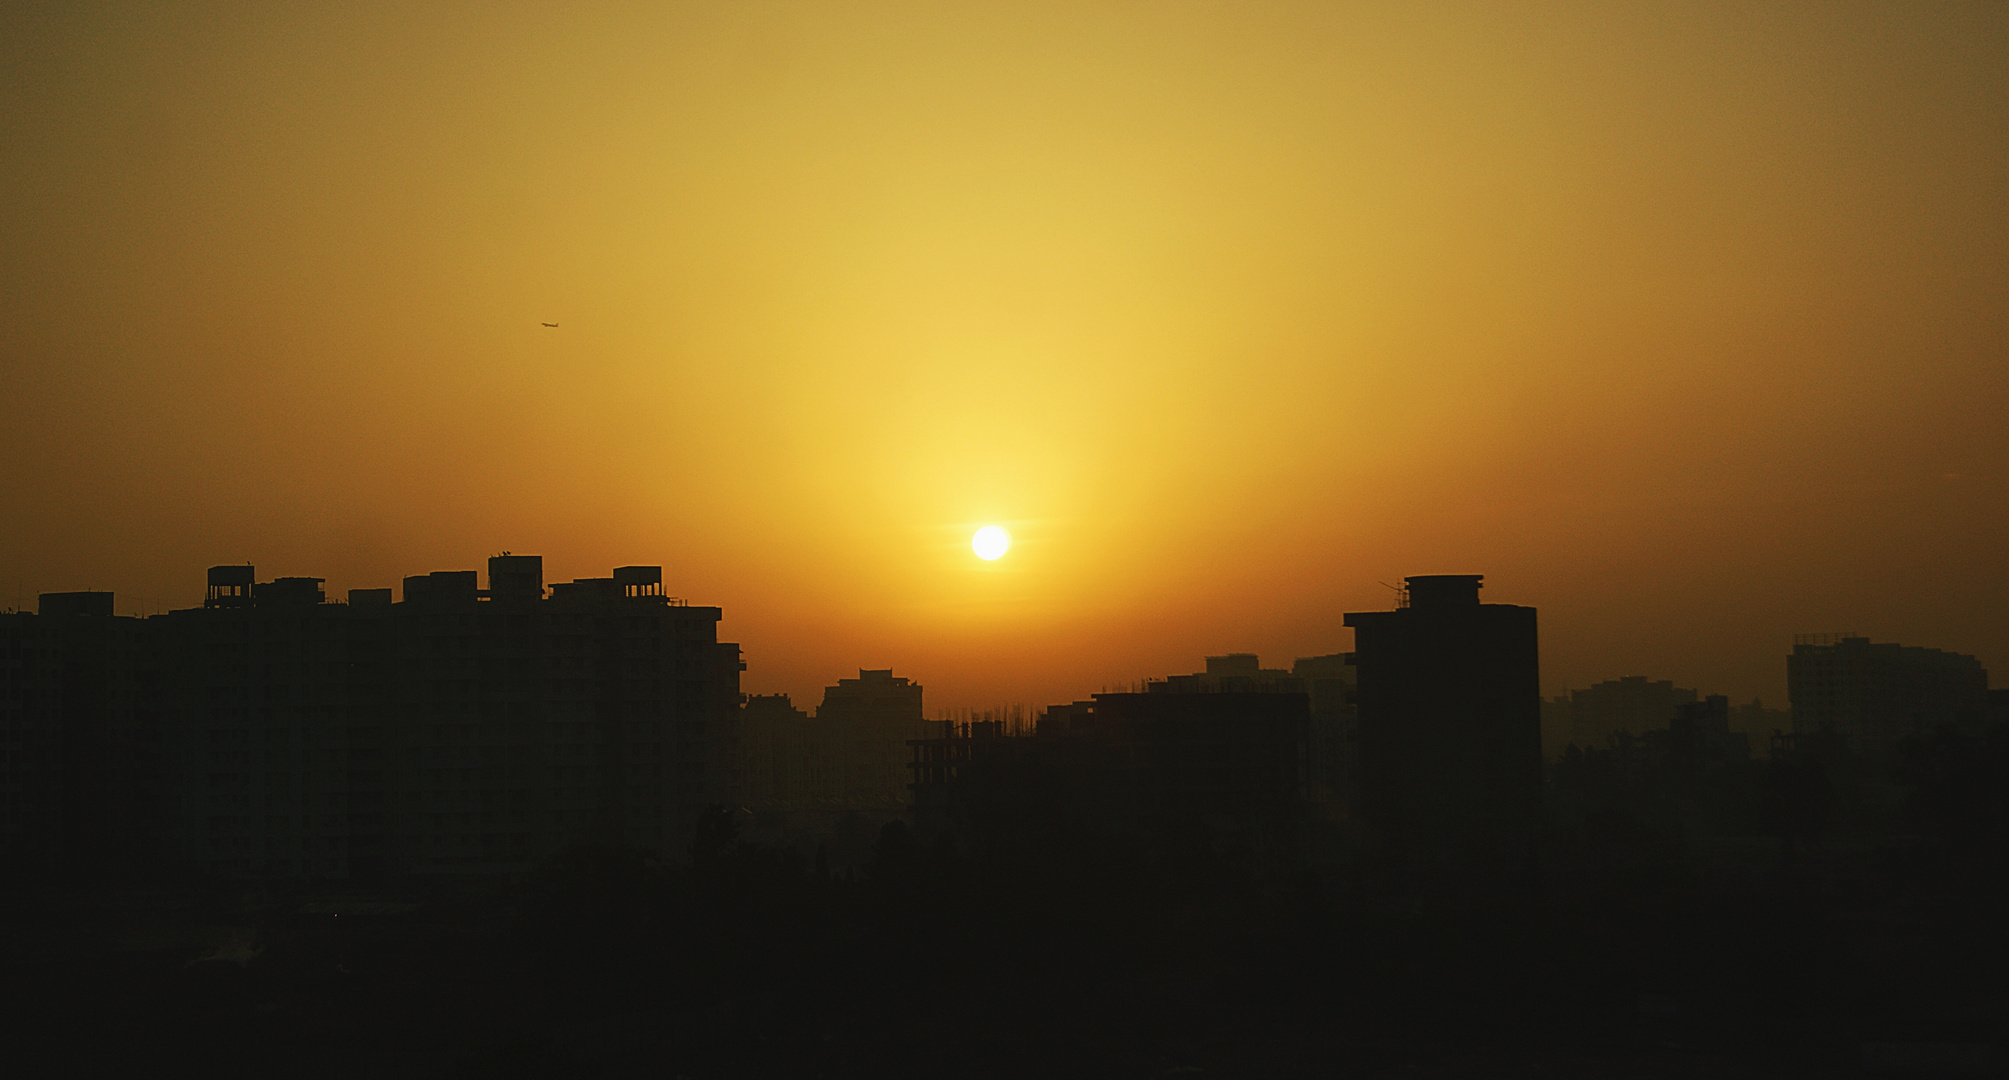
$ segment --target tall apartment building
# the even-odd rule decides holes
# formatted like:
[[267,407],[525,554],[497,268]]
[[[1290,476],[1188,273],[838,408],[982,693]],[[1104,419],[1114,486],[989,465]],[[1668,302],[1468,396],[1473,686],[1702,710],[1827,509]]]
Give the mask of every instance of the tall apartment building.
[[923,710],[923,687],[886,669],[860,669],[857,679],[842,678],[826,689],[813,723],[805,729],[808,735],[806,785],[812,798],[860,807],[899,808],[908,803],[909,742],[926,734]]
[[793,704],[788,694],[755,695],[745,697],[734,736],[733,774],[730,779],[743,805],[755,810],[785,810],[808,805],[807,752],[812,717]]
[[55,847],[61,835],[61,761],[59,712],[60,657],[47,620],[28,612],[0,613],[0,853],[17,858]]
[[[602,841],[676,850],[702,807],[727,797],[729,777],[719,746],[738,706],[739,647],[717,641],[718,608],[689,606],[664,594],[659,567],[622,567],[611,575],[544,587],[539,557],[506,555],[490,560],[488,590],[471,570],[407,577],[400,602],[386,589],[351,589],[347,603],[330,603],[315,577],[257,582],[252,566],[212,567],[203,606],[141,620],[7,616],[6,651],[33,663],[8,667],[1,739],[28,739],[0,776],[7,789],[15,847],[30,833],[60,847],[113,852],[109,838],[140,837],[153,856],[219,873],[329,876],[511,869],[572,842]],[[62,664],[85,664],[109,689],[92,697],[88,679],[62,681]]]
[[115,617],[111,592],[43,593],[36,613],[0,614],[0,854],[55,856],[86,848],[105,858],[133,858],[149,850],[158,808],[158,726],[142,690],[150,681],[145,627],[139,619]]
[[793,705],[787,694],[747,696],[734,735],[737,792],[742,805],[759,813],[783,815],[769,820],[816,820],[819,813],[901,814],[909,803],[909,742],[924,735],[923,687],[886,669],[860,671],[857,678],[844,678],[827,688],[814,717]]
[[1480,574],[1407,577],[1404,604],[1393,611],[1345,613],[1344,623],[1356,630],[1360,778],[1363,814],[1397,852],[1453,861],[1518,860],[1528,853],[1540,800],[1541,770],[1539,659],[1535,608],[1479,602]]
[[1857,752],[1885,753],[1903,739],[1942,724],[1981,720],[1988,710],[1988,677],[1976,657],[1933,649],[1875,642],[1860,636],[1807,635],[1797,640],[1787,660],[1788,689],[1794,733],[1799,737],[1830,730]]
[[162,857],[172,862],[228,874],[282,873],[333,877],[386,866],[395,851],[386,810],[392,715],[398,697],[392,660],[392,612],[387,596],[364,592],[351,604],[327,604],[321,579],[296,577],[258,583],[251,565],[211,567],[203,605],[150,618],[159,679],[151,695],[160,712],[165,765]]
[[1232,653],[1205,658],[1205,671],[1188,675],[1174,675],[1147,683],[1147,692],[1196,693],[1280,693],[1308,695],[1310,710],[1306,739],[1307,789],[1311,800],[1349,806],[1356,800],[1356,766],[1353,753],[1357,676],[1352,653],[1297,658],[1289,670],[1262,668],[1256,654]]

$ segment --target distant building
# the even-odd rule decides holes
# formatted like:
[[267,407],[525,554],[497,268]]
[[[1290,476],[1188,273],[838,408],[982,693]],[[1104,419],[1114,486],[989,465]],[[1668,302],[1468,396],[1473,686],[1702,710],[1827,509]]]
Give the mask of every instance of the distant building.
[[1158,692],[1195,693],[1243,692],[1275,692],[1304,693],[1304,681],[1289,670],[1261,668],[1257,654],[1234,653],[1218,656],[1205,657],[1205,672],[1186,675],[1175,675],[1148,681],[1147,690]]
[[[1670,680],[1650,680],[1643,676],[1626,676],[1562,694],[1543,702],[1542,736],[1545,759],[1559,760],[1572,745],[1582,750],[1610,748],[1623,740],[1637,741],[1668,730],[1671,723],[1704,699],[1695,690],[1678,687]],[[1727,707],[1727,729],[1755,748],[1769,748],[1773,734],[1791,729],[1790,715],[1786,710],[1772,709],[1755,697],[1749,704]]]
[[1988,710],[1988,675],[1976,657],[1927,648],[1878,643],[1859,636],[1806,635],[1798,638],[1786,664],[1794,734],[1803,737],[1827,730],[1855,751],[1877,753],[1888,751],[1905,738],[1946,723],[1981,723]]
[[1668,756],[1677,761],[1701,764],[1744,762],[1751,757],[1751,742],[1745,732],[1732,730],[1730,705],[1724,695],[1711,695],[1701,701],[1682,704],[1668,726],[1666,737]]
[[1204,815],[1253,822],[1284,814],[1304,804],[1310,795],[1310,700],[1304,691],[1223,691],[1211,693],[1120,693],[1095,695],[1085,729],[1076,710],[1070,713],[1069,737],[1103,739],[1123,762],[1123,769],[1106,780],[1135,814],[1162,820]]
[[1196,693],[1228,692],[1306,694],[1310,705],[1306,763],[1308,791],[1312,800],[1340,806],[1351,805],[1357,795],[1354,771],[1354,694],[1358,679],[1352,653],[1296,658],[1290,670],[1261,668],[1257,654],[1235,653],[1205,658],[1205,672],[1188,675],[1175,675],[1146,683],[1147,692]]
[[1602,682],[1585,689],[1573,690],[1544,705],[1544,753],[1551,758],[1561,755],[1571,744],[1584,749],[1606,747],[1620,733],[1637,738],[1651,731],[1665,730],[1683,707],[1699,700],[1696,690],[1675,686],[1671,680],[1653,680],[1637,675]]
[[1479,603],[1479,575],[1408,577],[1403,605],[1392,611],[1346,613],[1343,621],[1356,631],[1362,813],[1397,853],[1467,862],[1485,859],[1518,860],[1529,851],[1541,792],[1540,695],[1536,610],[1530,607]]
[[816,800],[864,809],[904,807],[907,803],[910,766],[909,742],[925,735],[922,686],[887,670],[860,670],[856,679],[842,679],[826,689],[812,725],[807,726],[808,793]]
[[886,669],[867,670],[827,688],[814,718],[793,705],[787,695],[748,696],[741,710],[736,733],[740,802],[750,810],[801,817],[800,811],[855,811],[896,815],[905,811],[910,795],[910,742],[928,733],[923,718],[923,687]]
[[1729,717],[1730,730],[1744,735],[1752,748],[1769,747],[1773,736],[1792,730],[1790,710],[1768,708],[1761,699],[1755,697],[1750,703],[1731,707]]
[[743,804],[755,810],[786,810],[810,804],[808,766],[809,730],[814,721],[784,694],[746,696],[735,731],[735,774],[732,780]]
[[1030,735],[1010,735],[1004,721],[938,724],[930,737],[913,742],[914,816],[925,831],[967,823],[986,814],[1065,817],[1102,831],[1131,832],[1200,821],[1227,828],[1262,828],[1287,819],[1311,801],[1310,700],[1299,677],[1257,667],[1253,655],[1208,659],[1208,673],[1151,681],[1144,692],[1110,693],[1046,709]]
[[350,618],[366,609],[326,603],[319,579],[286,578],[260,585],[252,565],[210,567],[203,607],[173,611],[148,620],[158,658],[164,789],[160,856],[169,861],[231,875],[271,874],[346,878],[357,865],[382,866],[390,841],[379,818],[386,800],[384,765],[399,699],[388,619]]
[[1308,744],[1310,774],[1315,797],[1350,809],[1358,803],[1357,720],[1356,702],[1358,675],[1354,652],[1297,658],[1292,665],[1292,675],[1301,680],[1309,697],[1311,713]]

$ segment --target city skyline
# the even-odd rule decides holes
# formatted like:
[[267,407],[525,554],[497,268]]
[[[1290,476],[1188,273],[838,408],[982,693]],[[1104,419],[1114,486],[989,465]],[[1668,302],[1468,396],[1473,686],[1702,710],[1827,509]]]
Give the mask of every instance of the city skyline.
[[[1228,650],[1313,656],[1345,647],[1339,613],[1375,607],[1399,575],[1484,572],[1497,596],[1542,607],[1546,692],[1640,671],[1746,698],[1783,695],[1776,657],[1797,633],[1853,630],[2009,662],[2009,576],[1996,553],[2009,529],[2009,241],[2009,17],[2000,6],[1584,6],[1159,8],[924,5],[484,10],[12,8],[5,18],[0,297],[0,484],[12,526],[0,538],[0,602],[91,586],[170,607],[189,601],[189,568],[240,560],[353,588],[533,549],[563,578],[619,561],[664,564],[679,590],[729,611],[731,636],[759,644],[750,686],[801,690],[859,664],[923,672],[948,700],[1045,700]],[[971,531],[996,522],[1017,542],[996,564],[971,556]]]
[[2009,509],[2009,2],[1559,0],[715,0],[408,4],[18,1],[0,6],[0,931],[12,1074],[796,1078],[1986,1075],[2009,1062],[2000,899],[2009,893],[2009,686]]
[[[1352,649],[1350,626],[1340,628],[1345,644],[1299,638],[1295,645],[1281,635],[1258,629],[1254,636],[1284,646],[1263,650],[1232,642],[1211,644],[1190,653],[1168,653],[1146,660],[1157,665],[1129,672],[1108,669],[1069,683],[1069,674],[1014,672],[1012,685],[1049,691],[1028,693],[951,683],[936,689],[929,715],[1015,706],[1036,709],[1098,692],[1168,678],[1206,657],[1248,652],[1278,663]],[[1727,686],[1670,667],[1668,662],[1647,658],[1624,668],[1589,670],[1573,664],[1557,664],[1545,639],[1542,644],[1542,696],[1546,700],[1610,680],[1645,676],[1699,688],[1704,693],[1721,693],[1741,705],[1757,700],[1776,710],[1789,705],[1785,660],[1801,639],[1811,636],[1836,637],[1843,633],[1977,657],[1983,667],[2001,671],[1987,656],[1961,643],[1910,639],[1851,626],[1844,630],[1799,630],[1786,635],[1775,653],[1767,655],[1771,674],[1745,686]],[[924,668],[882,656],[864,657],[821,673],[807,670],[791,672],[785,682],[759,661],[759,644],[739,635],[748,665],[744,690],[751,695],[785,694],[799,701],[812,700],[831,680],[850,670],[890,668],[937,687]],[[35,611],[34,596],[57,591],[112,592],[119,615],[161,614],[174,609],[201,605],[200,591],[186,601],[127,597],[111,589],[95,590],[39,590],[10,605],[10,610]],[[351,589],[384,589],[385,585],[347,585],[313,574],[302,574],[325,581],[329,599],[338,602]],[[1397,594],[1387,582],[1377,580],[1362,607],[1385,605]],[[732,608],[715,604],[722,609],[721,634],[735,636]],[[665,589],[687,601],[707,603],[704,597],[681,596],[666,575]],[[602,558],[596,567],[583,567],[575,577],[590,577],[608,562]],[[1544,608],[1538,597],[1520,597],[1531,606]],[[393,586],[411,574],[401,573],[390,579]]]

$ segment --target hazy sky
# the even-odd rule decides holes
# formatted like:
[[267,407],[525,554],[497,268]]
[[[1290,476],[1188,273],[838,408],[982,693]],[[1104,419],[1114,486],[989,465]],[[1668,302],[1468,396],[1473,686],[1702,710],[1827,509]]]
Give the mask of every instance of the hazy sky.
[[[1424,572],[1486,573],[1486,599],[1540,607],[1546,693],[1635,672],[1742,697],[1781,699],[1791,634],[1839,630],[1974,653],[2009,682],[2009,5],[1041,5],[1014,3],[633,5],[4,5],[0,31],[0,605],[32,606],[37,591],[114,588],[122,612],[198,603],[208,564],[326,577],[333,595],[510,551],[545,555],[548,580],[661,562],[672,592],[725,608],[724,636],[745,646],[745,688],[807,697],[859,667],[891,667],[928,685],[930,707],[1056,701],[1239,650],[1276,662],[1351,647],[1341,612],[1390,606],[1380,582]],[[997,521],[1019,541],[996,565],[970,554],[970,532]]]

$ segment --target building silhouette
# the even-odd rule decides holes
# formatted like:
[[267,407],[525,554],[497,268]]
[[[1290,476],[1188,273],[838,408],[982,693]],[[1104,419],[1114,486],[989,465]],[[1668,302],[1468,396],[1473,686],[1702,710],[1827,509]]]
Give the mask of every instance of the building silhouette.
[[1349,652],[1295,659],[1290,673],[1300,680],[1309,699],[1310,719],[1308,742],[1309,767],[1314,799],[1350,809],[1358,803],[1357,706],[1358,673],[1354,654]]
[[[1571,746],[1584,751],[1610,748],[1623,741],[1637,742],[1669,729],[1671,722],[1705,699],[1695,690],[1679,687],[1669,680],[1650,680],[1644,676],[1624,676],[1543,700],[1542,735],[1544,758],[1560,760]],[[1768,708],[1760,698],[1746,704],[1727,707],[1728,736],[1739,737],[1750,748],[1768,748],[1775,734],[1791,730],[1790,712]]]
[[1297,658],[1289,670],[1262,668],[1256,654],[1236,653],[1206,657],[1204,672],[1149,680],[1146,692],[1171,693],[1219,693],[1223,692],[1307,694],[1311,711],[1306,739],[1306,763],[1308,790],[1313,800],[1340,806],[1350,805],[1357,796],[1353,755],[1354,694],[1357,676],[1352,653]]
[[1197,815],[1257,822],[1284,814],[1305,803],[1310,795],[1310,701],[1303,691],[1230,690],[1211,692],[1154,691],[1095,695],[1085,728],[1073,713],[1067,736],[1103,740],[1118,756],[1122,766],[1107,779],[1131,812],[1145,819],[1172,820]]
[[1887,753],[1903,740],[1945,724],[1981,725],[1990,705],[1987,672],[1975,657],[1934,649],[1875,642],[1855,635],[1802,635],[1787,660],[1788,689],[1794,734],[1802,739],[1829,732],[1856,752]]
[[1403,601],[1395,611],[1346,613],[1344,623],[1355,629],[1360,774],[1363,815],[1396,854],[1436,861],[1519,860],[1530,850],[1541,789],[1540,699],[1536,610],[1530,607],[1479,603],[1480,575],[1407,577]]
[[1722,763],[1747,761],[1751,756],[1751,741],[1747,733],[1732,729],[1732,708],[1724,695],[1709,695],[1701,700],[1680,705],[1667,728],[1667,753],[1672,759],[1693,763]]
[[732,781],[743,804],[756,811],[788,810],[810,804],[808,765],[809,728],[813,721],[809,714],[794,706],[788,694],[746,695],[741,708],[734,743]]
[[937,723],[930,737],[912,742],[914,819],[924,832],[955,827],[985,827],[984,816],[1058,816],[1100,831],[1119,833],[1156,832],[1198,824],[1231,829],[1262,829],[1285,823],[1313,800],[1312,710],[1304,679],[1279,670],[1260,669],[1253,654],[1208,658],[1208,672],[1150,681],[1144,691],[1101,694],[1045,709],[1030,733],[1013,734],[1002,720]]
[[59,652],[50,638],[48,620],[27,612],[0,613],[0,690],[0,851],[12,856],[27,854],[36,844],[53,844],[60,833],[60,725],[57,718]]
[[1653,731],[1663,730],[1684,706],[1698,701],[1698,691],[1675,686],[1671,680],[1652,680],[1636,675],[1603,681],[1584,689],[1572,690],[1544,704],[1544,751],[1549,757],[1558,756],[1571,744],[1584,749],[1605,747],[1621,734],[1637,738]]
[[904,807],[907,801],[909,742],[924,735],[923,688],[886,670],[860,670],[857,679],[842,679],[826,689],[811,729],[810,759],[820,770],[814,782],[817,795],[858,807]]
[[886,669],[861,669],[857,678],[842,678],[827,689],[813,717],[794,706],[787,695],[755,695],[747,697],[738,717],[737,743],[738,801],[755,811],[855,811],[899,814],[909,802],[910,742],[927,734],[923,711],[923,687]]
[[739,647],[717,641],[718,608],[691,606],[664,593],[660,567],[634,566],[544,589],[540,557],[506,555],[490,560],[488,590],[471,570],[406,577],[401,601],[388,589],[352,589],[346,603],[328,601],[319,578],[294,577],[258,582],[252,566],[212,567],[203,605],[141,620],[112,616],[109,594],[48,594],[39,615],[0,618],[8,653],[28,662],[7,667],[4,843],[13,851],[40,847],[75,860],[139,855],[219,873],[346,877],[385,873],[459,873],[515,869],[571,843],[590,841],[676,850],[702,807],[725,798],[732,776],[721,750],[738,708]]
[[0,613],[0,854],[49,856],[68,849],[91,849],[111,858],[132,856],[144,850],[150,822],[158,811],[158,734],[155,711],[140,691],[152,678],[139,620],[114,618],[110,592],[43,593],[35,613]]

